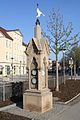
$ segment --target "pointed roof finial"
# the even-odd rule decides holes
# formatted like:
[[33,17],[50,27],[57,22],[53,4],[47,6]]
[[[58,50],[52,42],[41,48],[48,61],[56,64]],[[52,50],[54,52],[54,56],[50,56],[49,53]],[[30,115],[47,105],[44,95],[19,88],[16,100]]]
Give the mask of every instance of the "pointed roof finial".
[[36,21],[36,25],[40,25],[40,22],[38,18]]
[[39,5],[37,2],[37,9]]

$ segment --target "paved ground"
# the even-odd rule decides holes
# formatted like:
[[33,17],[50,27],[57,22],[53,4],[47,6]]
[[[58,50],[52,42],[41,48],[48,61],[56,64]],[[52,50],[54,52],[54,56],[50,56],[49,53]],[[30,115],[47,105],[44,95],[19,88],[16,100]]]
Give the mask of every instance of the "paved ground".
[[80,95],[79,97],[67,105],[62,104],[59,102],[54,102],[53,108],[49,111],[45,113],[41,114],[36,112],[26,112],[26,110],[24,110],[18,107],[14,107],[6,110],[5,112],[7,112],[18,115],[27,117],[32,118],[34,119],[32,120],[80,120]]
[[[27,112],[24,110],[18,107],[17,106],[6,110],[5,112],[7,112],[18,115],[27,117],[32,118],[34,119],[32,120],[80,120],[80,97],[78,97],[78,98],[67,105],[62,104],[57,102],[54,102],[53,108],[49,111],[45,113],[42,114],[33,112]],[[26,78],[23,76],[22,75],[21,80],[23,80]],[[20,80],[20,77],[19,76],[15,76],[19,79],[16,80]],[[16,79],[15,77],[14,79]]]
[[42,114],[34,112],[27,112],[24,110],[18,107],[14,107],[10,109],[9,109],[5,111],[10,113],[19,115],[27,117],[32,118],[36,120],[53,120],[53,119],[56,115],[62,111],[63,111],[67,109],[68,109],[69,106],[64,105],[59,103],[54,103],[53,108],[49,111],[45,113]]
[[80,100],[78,103],[73,105],[73,106],[68,107],[68,109],[67,109],[61,113],[56,116],[55,116],[54,120],[80,120]]

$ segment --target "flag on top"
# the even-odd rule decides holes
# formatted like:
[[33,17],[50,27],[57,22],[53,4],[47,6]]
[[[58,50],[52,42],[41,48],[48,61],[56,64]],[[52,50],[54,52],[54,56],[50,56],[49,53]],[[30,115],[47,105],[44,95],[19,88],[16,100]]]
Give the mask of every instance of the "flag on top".
[[45,16],[40,10],[38,7],[38,3],[37,6],[37,17],[38,17],[42,16],[40,15]]

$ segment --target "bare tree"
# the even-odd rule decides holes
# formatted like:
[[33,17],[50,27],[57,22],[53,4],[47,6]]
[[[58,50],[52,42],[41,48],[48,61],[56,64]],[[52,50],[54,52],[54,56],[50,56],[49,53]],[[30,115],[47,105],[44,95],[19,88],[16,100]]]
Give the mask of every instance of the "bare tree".
[[49,45],[50,49],[56,56],[56,91],[59,91],[59,87],[58,72],[58,56],[59,52],[63,50],[67,50],[70,49],[71,46],[77,42],[76,39],[78,35],[79,34],[74,35],[74,37],[72,37],[72,34],[71,34],[73,30],[72,24],[70,21],[67,26],[64,26],[63,21],[63,17],[64,16],[60,15],[60,11],[58,10],[51,9],[53,10],[51,11],[50,12],[49,19],[47,24],[47,28],[48,32],[47,34],[43,32],[43,35],[47,37],[48,37],[49,41]]

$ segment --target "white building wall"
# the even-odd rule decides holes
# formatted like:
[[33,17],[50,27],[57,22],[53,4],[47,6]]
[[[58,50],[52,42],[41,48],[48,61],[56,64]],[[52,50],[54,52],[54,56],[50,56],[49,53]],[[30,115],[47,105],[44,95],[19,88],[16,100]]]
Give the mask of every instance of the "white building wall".
[[22,41],[23,41],[23,37],[21,35],[19,31],[11,31],[7,32],[9,35],[10,36],[13,38],[13,41],[7,38],[0,32],[0,67],[2,67],[3,74],[1,75],[6,76],[7,74],[7,69],[11,69],[9,70],[10,72],[9,76],[10,75],[21,75],[26,74],[26,61],[27,63],[26,59],[27,59],[25,54],[24,52],[26,48],[26,46],[23,46]]
[[[24,52],[26,48],[27,47],[23,46],[22,41],[23,43],[23,38],[20,33],[21,32],[16,31],[12,31],[8,33],[14,40],[13,43],[13,64],[15,68],[15,70],[13,70],[14,74],[16,74],[21,75],[26,74],[26,56]],[[25,65],[23,62],[24,59]],[[24,58],[25,56],[25,60]],[[23,71],[23,69],[24,69],[24,70]]]

